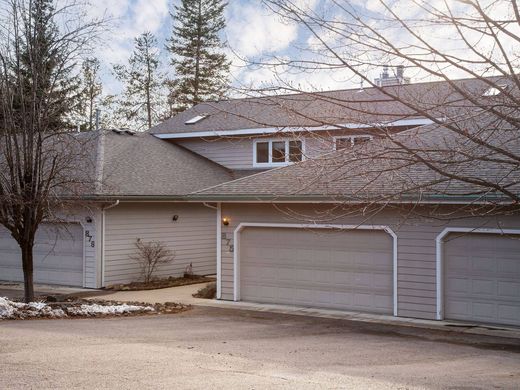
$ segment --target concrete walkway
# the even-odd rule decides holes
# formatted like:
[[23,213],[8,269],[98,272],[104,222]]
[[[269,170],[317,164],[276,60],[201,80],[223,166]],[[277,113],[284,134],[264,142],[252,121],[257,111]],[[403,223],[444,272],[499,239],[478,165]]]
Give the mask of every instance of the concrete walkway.
[[112,300],[126,302],[160,303],[173,302],[189,305],[202,305],[212,300],[195,298],[192,295],[209,283],[199,283],[190,285],[152,290],[130,291],[120,291],[100,290],[100,292],[92,295],[91,299],[97,299]]
[[285,305],[263,304],[259,303],[223,301],[195,298],[191,296],[206,285],[197,284],[185,286],[154,290],[138,291],[120,291],[96,296],[93,298],[128,302],[133,301],[151,303],[175,302],[197,306],[213,307],[237,309],[260,312],[264,312],[332,319],[339,319],[358,322],[383,324],[419,328],[430,330],[438,330],[477,335],[518,339],[520,344],[520,328],[492,326],[451,321],[436,321],[354,312],[324,309],[298,307]]

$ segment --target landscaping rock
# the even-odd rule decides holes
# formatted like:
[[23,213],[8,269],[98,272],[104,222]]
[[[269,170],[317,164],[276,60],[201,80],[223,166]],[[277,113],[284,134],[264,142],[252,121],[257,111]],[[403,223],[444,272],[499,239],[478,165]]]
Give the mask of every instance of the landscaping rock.
[[58,318],[92,318],[114,316],[143,315],[167,313],[168,314],[176,313],[190,309],[190,306],[174,303],[157,304],[153,305],[137,302],[125,303],[127,302],[101,301],[68,298],[63,302],[54,302],[46,302],[40,301],[27,304],[13,301],[0,297],[0,320],[32,319],[37,318],[45,318],[49,319]]

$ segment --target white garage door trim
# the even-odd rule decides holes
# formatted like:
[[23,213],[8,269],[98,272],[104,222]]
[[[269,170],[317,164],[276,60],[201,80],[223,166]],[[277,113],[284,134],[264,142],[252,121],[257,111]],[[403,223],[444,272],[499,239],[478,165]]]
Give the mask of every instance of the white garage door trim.
[[520,235],[520,229],[509,229],[487,228],[476,228],[454,227],[450,227],[444,229],[436,238],[436,282],[437,286],[436,291],[436,305],[437,307],[436,320],[444,320],[444,310],[443,277],[443,254],[444,238],[451,233],[479,233],[498,234],[502,235],[507,234]]
[[233,274],[234,294],[234,301],[240,301],[240,264],[239,259],[240,253],[240,235],[241,231],[248,227],[262,227],[285,228],[314,229],[329,229],[352,230],[382,230],[391,236],[393,241],[393,314],[397,317],[398,309],[397,278],[397,247],[397,235],[390,227],[382,225],[347,225],[325,224],[301,224],[279,223],[240,223],[234,231],[234,249],[233,258],[234,270]]

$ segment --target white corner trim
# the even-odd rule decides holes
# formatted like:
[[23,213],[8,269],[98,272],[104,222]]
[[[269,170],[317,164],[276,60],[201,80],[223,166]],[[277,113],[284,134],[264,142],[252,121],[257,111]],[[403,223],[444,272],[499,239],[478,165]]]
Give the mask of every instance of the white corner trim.
[[444,320],[444,299],[443,288],[444,290],[443,281],[443,250],[444,238],[451,233],[463,233],[494,234],[509,234],[520,235],[520,229],[481,228],[460,227],[448,227],[441,231],[436,238],[436,320]]
[[101,208],[101,287],[105,287],[105,266],[106,268],[105,259],[105,255],[106,257],[105,250],[106,244],[105,240],[106,234],[106,218],[105,211],[115,207],[120,204],[120,200],[116,200],[115,202],[106,206]]
[[221,203],[217,203],[217,211],[216,215],[217,230],[216,228],[217,234],[216,240],[217,246],[216,244],[217,250],[216,268],[217,276],[217,287],[216,298],[221,300],[222,290],[222,228],[221,215],[222,217]]
[[359,129],[372,128],[378,126],[392,127],[401,126],[415,126],[426,125],[434,123],[432,120],[424,118],[419,118],[415,119],[406,119],[385,123],[361,124],[363,123],[349,123],[339,124],[335,126],[303,127],[282,127],[260,128],[241,129],[231,130],[223,130],[192,132],[176,133],[152,134],[156,137],[162,139],[175,139],[203,137],[237,136],[244,135],[260,135],[277,134],[314,131],[325,131],[349,129]]
[[240,265],[239,261],[240,243],[240,234],[242,230],[247,227],[263,227],[286,228],[315,229],[365,230],[380,230],[384,231],[392,237],[393,243],[393,315],[398,316],[398,290],[397,286],[398,274],[398,238],[396,234],[390,227],[383,225],[353,225],[331,224],[302,224],[280,223],[246,223],[240,223],[234,231],[233,276],[233,281],[234,301],[240,301]]

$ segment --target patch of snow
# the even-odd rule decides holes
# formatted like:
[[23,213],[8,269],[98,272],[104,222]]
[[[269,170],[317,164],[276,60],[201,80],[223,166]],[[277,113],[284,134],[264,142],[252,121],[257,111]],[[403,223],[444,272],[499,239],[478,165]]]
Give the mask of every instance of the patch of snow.
[[18,302],[14,302],[6,298],[0,297],[0,320],[5,319],[13,319],[34,318],[38,317],[43,318],[61,318],[71,316],[86,316],[109,315],[126,314],[138,312],[155,312],[154,308],[150,306],[143,306],[123,304],[102,305],[98,304],[83,304],[79,306],[74,306],[62,308],[54,308],[43,302],[32,302],[28,304]]
[[6,298],[1,298],[0,296],[0,319],[4,319],[4,318],[8,319],[12,317],[17,310],[17,308],[10,303],[13,303]]
[[78,315],[87,316],[98,315],[121,314],[125,314],[135,312],[152,312],[156,310],[152,307],[148,306],[140,306],[124,304],[116,305],[107,305],[107,306],[96,304],[84,304],[79,307],[75,307],[67,308],[67,312],[72,315]]
[[65,317],[66,315],[62,309],[55,309],[42,302],[32,302],[28,304],[12,301],[6,298],[0,297],[0,319],[30,318],[38,317],[57,318]]

